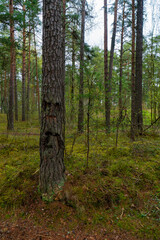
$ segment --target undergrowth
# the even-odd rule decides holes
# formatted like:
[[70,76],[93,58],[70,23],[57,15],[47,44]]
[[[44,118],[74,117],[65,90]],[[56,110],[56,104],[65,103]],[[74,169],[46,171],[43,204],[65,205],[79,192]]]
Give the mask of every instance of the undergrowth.
[[[44,222],[49,227],[53,228],[59,224],[67,222],[69,228],[74,228],[80,222],[86,229],[97,228],[101,226],[111,231],[116,228],[123,231],[127,231],[139,239],[159,239],[160,233],[160,157],[160,136],[155,134],[149,134],[138,139],[134,142],[131,142],[126,133],[121,132],[119,136],[118,147],[115,147],[115,134],[106,135],[104,131],[99,132],[91,131],[90,140],[89,168],[86,169],[87,147],[86,135],[76,135],[76,133],[66,133],[66,147],[65,154],[66,176],[66,182],[63,190],[56,195],[53,203],[42,202],[38,189],[39,159],[39,125],[37,121],[30,123],[17,123],[16,130],[12,133],[6,133],[4,121],[5,116],[0,116],[0,210],[0,214],[11,217],[15,211],[19,212],[19,217],[32,217],[38,223]],[[30,209],[31,205],[34,208]]]

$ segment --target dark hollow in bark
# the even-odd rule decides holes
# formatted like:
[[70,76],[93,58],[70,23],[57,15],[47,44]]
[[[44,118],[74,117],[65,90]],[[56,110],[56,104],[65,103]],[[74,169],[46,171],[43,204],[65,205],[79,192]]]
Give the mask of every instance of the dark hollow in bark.
[[40,147],[40,190],[44,198],[51,199],[52,196],[60,186],[62,186],[64,182],[64,173],[65,169],[64,164],[64,140],[63,135],[64,113],[64,89],[63,66],[63,52],[62,48],[63,44],[62,37],[61,5],[61,0],[54,0],[50,1],[43,1],[43,47],[42,90],[42,97],[41,120]]

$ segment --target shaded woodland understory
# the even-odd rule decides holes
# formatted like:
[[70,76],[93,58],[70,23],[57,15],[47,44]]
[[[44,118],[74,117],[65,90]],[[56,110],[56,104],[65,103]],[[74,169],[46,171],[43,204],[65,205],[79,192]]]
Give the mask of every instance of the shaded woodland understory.
[[[158,1],[128,0],[122,0],[102,1],[101,7],[104,13],[104,51],[97,46],[91,46],[84,40],[88,29],[94,29],[94,8],[89,0],[65,0],[43,1],[43,12],[41,1],[37,0],[0,0],[0,155],[0,239],[5,240],[43,240],[48,239],[61,240],[65,239],[76,240],[160,240],[160,104],[160,35],[158,31],[159,12],[156,11],[160,6]],[[147,33],[143,33],[143,26],[146,21],[150,28]],[[108,48],[110,27],[112,27],[111,47]],[[112,26],[108,26],[111,14],[114,18]],[[43,28],[43,36],[41,40],[41,24]],[[43,23],[40,19],[43,14]]]
[[72,130],[67,125],[66,138],[65,165],[66,167],[66,182],[64,188],[56,195],[53,202],[42,201],[41,196],[38,190],[39,179],[39,124],[38,120],[34,120],[27,122],[16,122],[14,132],[6,132],[6,115],[0,114],[0,121],[0,219],[0,239],[53,239],[57,240],[64,239],[101,239],[126,239],[130,240],[135,239],[159,239],[160,233],[160,165],[159,161],[160,151],[160,142],[159,129],[157,125],[149,129],[143,137],[138,137],[133,143],[128,135],[129,129],[127,126],[127,122],[122,125],[119,133],[118,144],[116,148],[116,128],[110,135],[106,135],[103,125],[104,119],[99,118],[96,122],[96,125],[91,127],[90,132],[90,147],[88,169],[86,169],[87,153],[87,141],[86,132],[78,136],[72,124]]

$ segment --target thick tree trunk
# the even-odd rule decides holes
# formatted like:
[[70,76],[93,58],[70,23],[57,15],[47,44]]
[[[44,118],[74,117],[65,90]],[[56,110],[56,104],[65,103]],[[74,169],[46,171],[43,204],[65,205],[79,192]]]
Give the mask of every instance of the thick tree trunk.
[[9,130],[13,130],[14,128],[14,111],[13,113],[14,107],[14,80],[15,64],[15,60],[14,37],[14,28],[13,11],[13,0],[10,0],[9,4],[10,18],[10,35],[11,47],[10,51],[11,61],[10,72],[9,89],[9,98],[8,115],[8,122],[7,129]]
[[43,197],[51,200],[53,195],[59,187],[63,185],[64,181],[64,145],[63,133],[64,115],[64,89],[63,66],[63,49],[62,32],[61,9],[61,0],[47,1],[43,0],[43,53],[42,96],[42,111],[41,122],[40,145],[40,156],[41,160],[40,165],[40,189]]
[[23,19],[24,17],[23,22],[23,46],[22,61],[22,121],[25,121],[25,115],[26,111],[25,113],[26,97],[26,85],[25,87],[26,83],[26,34],[25,23],[26,25],[25,20],[25,13],[26,15],[25,10],[26,12],[25,7],[25,6],[23,3]]
[[124,33],[124,27],[125,11],[125,0],[124,0],[123,5],[122,20],[122,24],[121,39],[121,43],[120,58],[120,73],[119,88],[119,121],[123,120],[122,119],[122,83],[123,67],[123,49]]
[[136,48],[136,70],[135,89],[135,108],[136,126],[136,133],[141,135],[143,130],[143,126],[142,107],[142,57],[143,39],[143,0],[138,0],[137,5],[137,29]]
[[80,55],[80,78],[79,95],[79,104],[78,121],[78,130],[81,134],[83,132],[83,128],[84,112],[83,95],[83,90],[84,80],[83,82],[84,74],[84,46],[85,30],[85,6],[86,0],[81,0],[82,2],[82,11],[81,28],[81,38]]
[[132,0],[132,57],[131,62],[132,62],[131,79],[131,137],[134,141],[135,135],[135,127],[136,123],[135,112],[135,0]]
[[114,52],[115,44],[116,35],[117,23],[117,12],[118,4],[118,0],[115,0],[114,16],[114,20],[113,31],[111,45],[110,57],[109,70],[109,78],[108,83],[109,81],[108,94],[109,98],[108,101],[109,99],[108,106],[108,122],[107,131],[110,132],[110,119],[111,103],[111,81],[112,77],[113,65]]
[[105,115],[106,125],[106,129],[108,129],[108,127],[110,124],[110,115],[109,94],[109,87],[108,70],[108,24],[107,7],[107,0],[104,0],[104,78],[105,94]]
[[30,106],[29,107],[30,101],[30,82],[31,74],[30,70],[31,58],[30,59],[31,53],[31,32],[30,25],[29,23],[29,27],[28,40],[28,48],[29,46],[28,53],[28,69],[27,84],[27,120],[29,120],[29,116]]

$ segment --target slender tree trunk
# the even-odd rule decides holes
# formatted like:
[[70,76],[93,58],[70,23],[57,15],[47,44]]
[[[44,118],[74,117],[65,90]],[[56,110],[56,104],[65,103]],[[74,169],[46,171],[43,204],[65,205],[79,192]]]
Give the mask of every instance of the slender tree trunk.
[[61,0],[56,0],[52,1],[43,1],[43,53],[42,88],[42,108],[40,142],[40,156],[41,160],[40,165],[40,188],[43,198],[46,199],[51,200],[53,195],[59,187],[63,185],[64,181],[64,138],[63,130],[64,116],[64,90],[63,55],[63,49],[62,32],[61,9]]
[[30,60],[31,50],[31,30],[30,25],[29,23],[29,27],[28,40],[29,41],[28,44],[29,47],[28,52],[28,72],[27,81],[28,79],[27,84],[27,120],[29,120],[29,116],[30,106],[29,107],[30,103],[30,81],[31,75],[30,70],[31,58]]
[[25,23],[26,25],[25,20],[25,15],[26,13],[25,6],[23,3],[23,46],[22,61],[22,121],[25,121],[25,115],[26,113],[25,109],[26,101],[25,102],[26,98],[26,32]]
[[[63,91],[65,94],[65,48],[66,32],[66,0],[63,0],[63,15],[62,30],[62,46],[63,62]],[[62,118],[64,122],[63,123],[63,134],[64,144],[65,142],[65,98],[63,94],[63,103],[64,109],[63,116]]]
[[131,137],[134,141],[135,137],[135,127],[136,123],[135,112],[135,0],[132,0],[132,57],[131,62],[132,62],[131,79]]
[[3,75],[1,71],[1,115],[3,112],[3,93],[4,95],[3,90]]
[[107,0],[104,0],[104,78],[105,94],[105,115],[106,125],[106,129],[108,129],[108,127],[110,124],[110,110],[109,91],[109,87],[108,70],[108,24],[107,7]]
[[40,99],[39,86],[38,71],[38,63],[37,52],[36,45],[35,32],[35,28],[34,30],[34,38],[35,52],[36,67],[36,89],[37,99],[38,107],[38,111],[39,121],[40,119]]
[[9,130],[13,130],[14,128],[14,111],[13,113],[14,105],[14,78],[15,64],[14,43],[14,28],[13,11],[13,0],[10,0],[9,4],[10,20],[10,35],[11,47],[10,51],[11,61],[10,72],[9,89],[9,101],[8,116],[8,122],[7,129]]
[[84,81],[83,83],[84,73],[84,46],[85,30],[85,6],[86,0],[81,0],[82,2],[82,11],[81,28],[81,38],[80,55],[80,78],[79,95],[79,104],[78,121],[78,130],[81,134],[83,132],[83,128],[84,112],[83,95],[83,89]]
[[72,77],[71,82],[71,116],[70,114],[71,118],[71,122],[73,121],[74,115],[74,92],[75,76],[75,46],[74,35],[74,31],[73,29],[72,36],[72,74],[71,79]]
[[122,22],[122,26],[121,39],[121,43],[120,58],[120,74],[119,89],[119,119],[121,122],[122,116],[122,83],[123,67],[123,49],[124,33],[124,27],[125,11],[125,0],[124,0],[123,4],[123,8],[122,17],[123,15]]
[[15,120],[18,121],[18,103],[17,88],[17,82],[16,67],[16,53],[15,55],[15,76],[14,81],[15,79],[14,84],[14,91],[15,105]]
[[[8,103],[7,105],[7,74],[5,69],[4,83],[4,113],[7,113],[8,109],[7,108]],[[10,77],[11,77],[11,76],[10,75]]]
[[115,0],[114,17],[114,22],[113,31],[111,45],[110,57],[109,70],[109,78],[108,82],[109,82],[108,94],[109,98],[108,111],[108,122],[107,131],[110,132],[110,118],[111,102],[111,81],[112,77],[113,65],[114,52],[115,44],[116,35],[117,23],[117,12],[118,4],[118,0]]
[[143,0],[138,0],[137,5],[137,29],[136,48],[136,70],[135,89],[135,105],[136,129],[136,133],[141,135],[143,130],[143,126],[142,107],[142,57],[143,39]]

